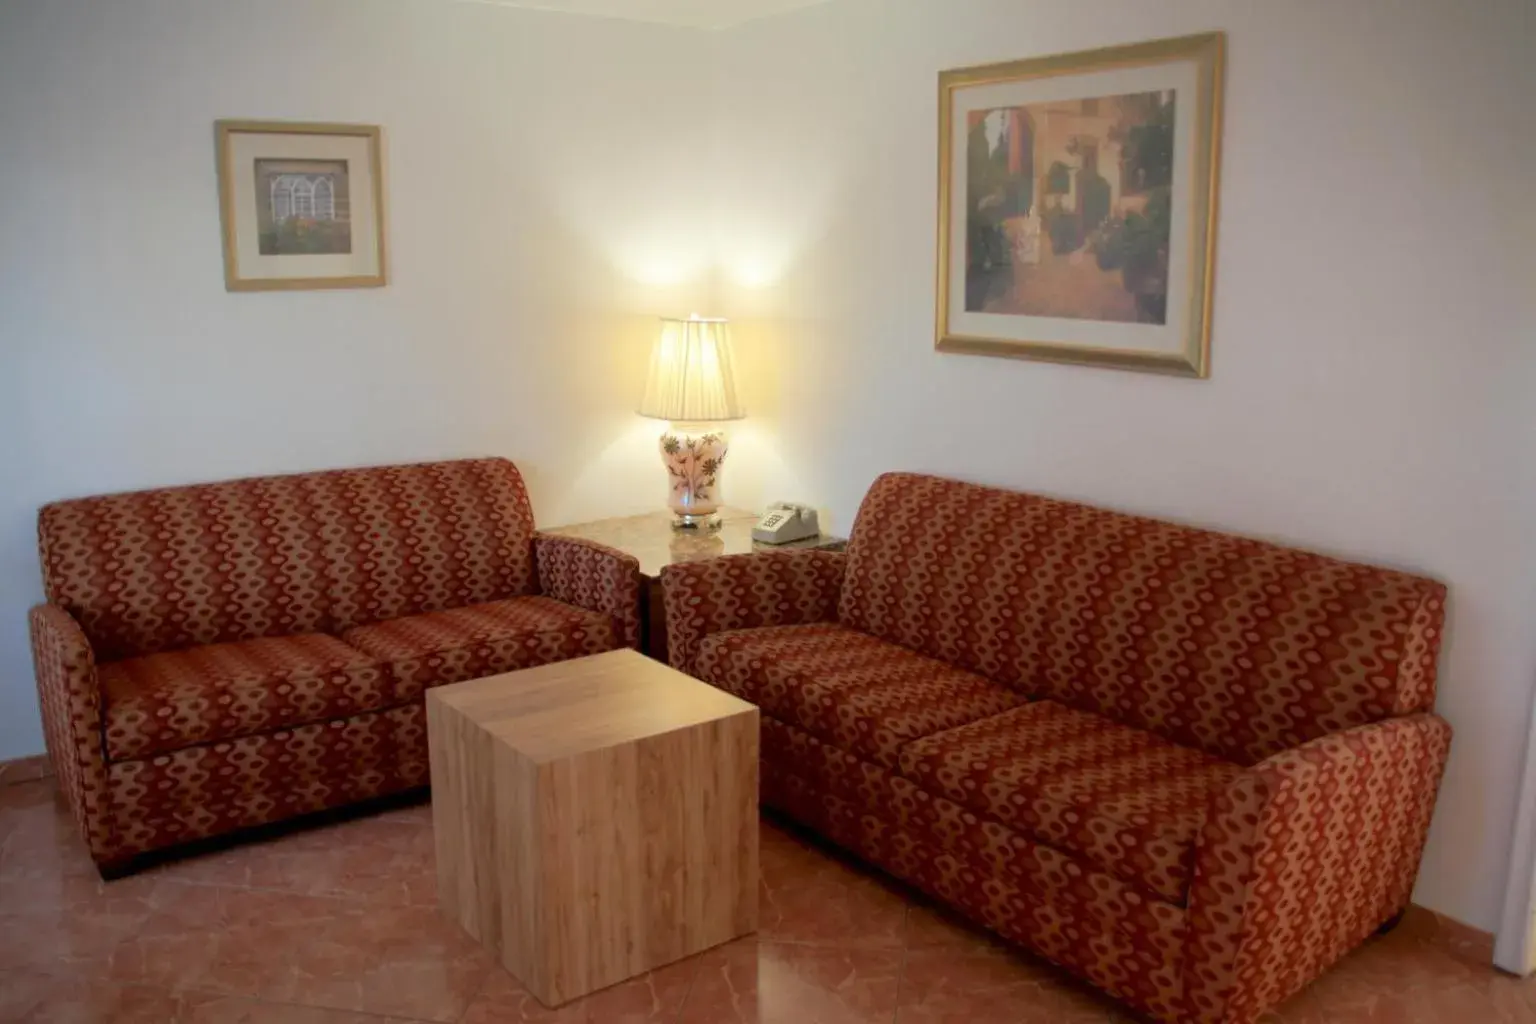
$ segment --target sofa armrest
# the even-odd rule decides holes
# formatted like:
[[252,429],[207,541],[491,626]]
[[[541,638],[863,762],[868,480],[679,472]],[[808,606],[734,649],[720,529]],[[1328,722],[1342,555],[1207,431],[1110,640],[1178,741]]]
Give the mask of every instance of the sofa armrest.
[[1189,1021],[1247,1024],[1303,986],[1409,903],[1452,736],[1449,724],[1434,714],[1415,714],[1330,734],[1261,761],[1214,795],[1197,848],[1194,880],[1190,892],[1185,985]]
[[818,549],[802,549],[789,551],[757,552],[667,566],[661,573],[670,664],[681,671],[690,672],[699,647],[705,636],[734,629],[828,621],[835,621],[846,561],[845,553]]
[[29,623],[37,689],[48,753],[60,788],[74,814],[96,864],[110,863],[115,853],[108,812],[107,773],[101,702],[94,653],[79,623],[58,605],[44,604],[31,608]]
[[543,595],[611,617],[617,639],[625,646],[638,649],[640,638],[640,579],[637,559],[616,549],[588,540],[540,532],[534,536],[535,561],[540,591]]

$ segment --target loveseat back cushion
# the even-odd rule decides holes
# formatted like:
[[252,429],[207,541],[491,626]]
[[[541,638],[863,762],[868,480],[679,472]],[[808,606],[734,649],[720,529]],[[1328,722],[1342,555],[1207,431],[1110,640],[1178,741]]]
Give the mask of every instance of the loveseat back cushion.
[[40,547],[47,598],[77,617],[101,660],[111,660],[203,644],[314,632],[337,633],[359,624],[533,592],[532,514],[520,474],[506,459],[479,459],[266,477],[63,501],[45,506],[39,514]]
[[1045,697],[1246,765],[1326,733],[1432,707],[1445,591],[1436,581],[1253,540],[1026,494],[915,474],[889,474],[876,480],[860,510],[851,537],[839,610],[841,623],[984,675],[1028,694]]

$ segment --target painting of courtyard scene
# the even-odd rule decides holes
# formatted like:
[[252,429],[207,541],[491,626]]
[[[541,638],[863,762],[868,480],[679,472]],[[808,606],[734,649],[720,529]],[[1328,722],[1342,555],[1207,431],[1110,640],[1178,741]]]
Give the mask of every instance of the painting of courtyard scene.
[[352,250],[348,164],[346,160],[255,159],[255,178],[259,253],[266,255],[349,254]]
[[966,232],[965,307],[968,312],[1039,316],[1126,323],[1165,324],[1167,304],[1175,106],[1173,90],[1050,102],[969,112],[966,160]]

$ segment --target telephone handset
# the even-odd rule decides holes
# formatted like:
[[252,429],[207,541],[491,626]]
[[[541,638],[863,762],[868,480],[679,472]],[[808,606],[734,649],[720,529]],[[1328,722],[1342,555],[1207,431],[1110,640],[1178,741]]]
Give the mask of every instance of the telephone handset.
[[785,502],[778,502],[769,506],[751,533],[754,541],[769,544],[783,544],[819,536],[819,527],[817,511],[809,506]]

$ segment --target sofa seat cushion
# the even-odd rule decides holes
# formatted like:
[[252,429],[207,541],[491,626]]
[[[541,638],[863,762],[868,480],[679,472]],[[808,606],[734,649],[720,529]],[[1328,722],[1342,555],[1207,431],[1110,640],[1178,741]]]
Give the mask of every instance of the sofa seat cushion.
[[1244,769],[1196,750],[1178,746],[1151,734],[1046,700],[915,741],[902,749],[900,772],[927,790],[1082,859],[1169,902],[1184,903],[1193,871],[1195,843],[1212,793],[1240,775]]
[[115,761],[149,757],[205,743],[243,737],[388,707],[392,696],[384,673],[370,656],[326,634],[305,634],[208,645],[100,664],[99,679],[105,702],[105,732],[108,758]]
[[909,741],[1013,708],[1023,701],[1019,695],[987,680],[899,646],[835,624],[821,623],[728,631],[704,638],[694,664],[700,678],[761,707],[766,713],[875,763],[894,769],[901,747]]
[[342,639],[385,665],[395,687],[394,702],[401,703],[418,698],[426,688],[608,651],[617,646],[611,618],[545,597],[527,596],[395,619],[349,629]]

